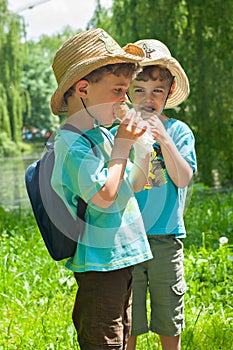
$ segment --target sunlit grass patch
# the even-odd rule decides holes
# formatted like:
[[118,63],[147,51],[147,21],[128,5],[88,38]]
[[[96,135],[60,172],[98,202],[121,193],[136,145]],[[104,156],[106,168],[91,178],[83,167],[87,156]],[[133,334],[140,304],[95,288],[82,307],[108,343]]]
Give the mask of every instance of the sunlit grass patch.
[[[72,273],[64,268],[64,262],[56,262],[51,259],[46,249],[31,212],[24,210],[7,211],[0,208],[1,262],[0,305],[1,309],[0,350],[72,350],[79,349],[76,338],[76,333],[73,326],[71,316],[76,290],[76,285]],[[185,298],[186,327],[182,335],[182,350],[233,350],[233,306],[232,302],[233,288],[233,232],[232,193],[207,193],[194,193],[185,218],[188,233],[188,237],[184,240],[185,266],[185,272],[188,288]],[[137,350],[161,350],[161,346],[157,335],[150,332],[138,337]],[[220,242],[219,238],[223,236],[229,238],[226,244]]]

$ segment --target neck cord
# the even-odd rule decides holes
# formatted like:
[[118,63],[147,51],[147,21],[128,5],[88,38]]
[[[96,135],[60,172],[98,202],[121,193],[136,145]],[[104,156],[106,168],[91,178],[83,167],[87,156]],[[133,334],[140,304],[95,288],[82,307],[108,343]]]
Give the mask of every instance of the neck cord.
[[98,125],[99,125],[98,120],[96,120],[96,118],[90,113],[85,104],[82,98],[80,96],[81,101],[86,112],[92,119],[94,119],[95,124]]

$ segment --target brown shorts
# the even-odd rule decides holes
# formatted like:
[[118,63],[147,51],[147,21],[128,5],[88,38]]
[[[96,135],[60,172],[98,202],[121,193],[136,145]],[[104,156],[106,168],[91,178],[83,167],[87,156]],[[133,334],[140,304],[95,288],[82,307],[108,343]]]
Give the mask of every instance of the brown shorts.
[[97,272],[93,271],[81,273],[74,273],[79,288],[77,293],[72,318],[78,334],[78,341],[81,349],[85,350],[116,349],[125,350],[127,341],[131,330],[131,306],[132,272],[133,268],[129,267],[123,269],[106,272]]

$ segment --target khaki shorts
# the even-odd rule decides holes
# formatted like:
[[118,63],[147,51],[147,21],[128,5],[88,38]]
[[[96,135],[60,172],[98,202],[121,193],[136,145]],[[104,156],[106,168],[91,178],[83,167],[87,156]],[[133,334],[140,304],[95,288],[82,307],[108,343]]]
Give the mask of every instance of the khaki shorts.
[[132,284],[132,266],[114,271],[104,272],[95,272],[93,271],[81,273],[75,273],[75,277],[79,287],[76,297],[73,313],[73,321],[78,334],[78,340],[81,350],[115,349],[125,350],[127,341],[130,334],[131,328]]
[[[133,288],[132,335],[137,335],[146,333],[150,330],[158,334],[166,336],[175,336],[181,333],[184,328],[184,294],[186,290],[186,285],[184,277],[183,262],[183,242],[172,235],[160,235],[158,236],[149,236],[149,241],[152,252],[154,258],[135,266],[133,273]],[[148,291],[150,296],[150,305],[147,300]],[[151,310],[148,313],[149,305]],[[150,322],[147,321],[149,317]]]

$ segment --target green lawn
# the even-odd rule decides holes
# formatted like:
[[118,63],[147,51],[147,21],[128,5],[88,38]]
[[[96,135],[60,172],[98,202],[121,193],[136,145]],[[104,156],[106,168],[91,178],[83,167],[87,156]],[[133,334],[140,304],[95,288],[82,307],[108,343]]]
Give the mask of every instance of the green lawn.
[[[71,312],[76,291],[76,286],[72,274],[63,267],[63,262],[55,262],[49,257],[31,212],[23,211],[7,212],[0,208],[1,260],[1,273],[0,296],[1,307],[0,350],[14,349],[25,350],[63,350],[79,349],[71,318]],[[185,267],[188,290],[186,294],[186,328],[182,335],[182,350],[233,350],[233,212],[232,203],[233,196],[231,192],[194,191],[185,218],[188,234],[185,244]],[[157,336],[151,333],[138,337],[137,350],[146,350],[161,349]],[[218,239],[222,236],[226,236],[229,240],[227,244],[221,246]]]

